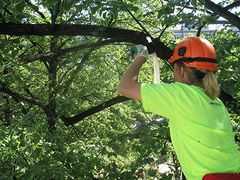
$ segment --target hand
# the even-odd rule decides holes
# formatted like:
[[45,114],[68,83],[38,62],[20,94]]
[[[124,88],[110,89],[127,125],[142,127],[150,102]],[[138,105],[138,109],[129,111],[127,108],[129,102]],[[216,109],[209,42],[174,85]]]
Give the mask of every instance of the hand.
[[146,60],[148,57],[148,51],[146,46],[139,44],[140,45],[135,45],[135,46],[131,48],[130,53],[131,57],[133,58],[140,57],[144,57]]

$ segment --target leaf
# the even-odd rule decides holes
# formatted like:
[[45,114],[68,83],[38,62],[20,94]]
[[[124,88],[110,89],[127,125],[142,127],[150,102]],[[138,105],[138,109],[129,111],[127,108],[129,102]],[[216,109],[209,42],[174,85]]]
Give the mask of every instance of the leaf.
[[157,173],[157,169],[156,169],[152,167],[148,170],[147,174],[151,177],[155,177]]
[[192,3],[193,7],[197,8],[197,0],[191,0],[191,5]]
[[51,8],[55,5],[55,0],[45,0],[44,3],[45,6],[50,9]]
[[22,12],[25,6],[25,3],[22,1],[21,1],[17,3],[15,7],[15,8],[18,12]]
[[72,6],[73,8],[73,5],[74,1],[72,0],[63,0],[62,2],[62,6],[65,11],[67,11],[71,9]]

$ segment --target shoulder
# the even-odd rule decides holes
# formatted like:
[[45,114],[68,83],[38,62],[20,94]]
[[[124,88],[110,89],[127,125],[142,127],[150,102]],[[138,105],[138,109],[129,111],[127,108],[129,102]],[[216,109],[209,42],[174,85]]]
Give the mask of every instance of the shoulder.
[[162,99],[169,100],[173,98],[176,99],[176,95],[177,97],[179,93],[178,92],[180,87],[179,86],[177,83],[166,83],[154,84],[145,83],[141,84],[141,98],[142,100],[145,99],[160,100],[158,99],[164,100]]

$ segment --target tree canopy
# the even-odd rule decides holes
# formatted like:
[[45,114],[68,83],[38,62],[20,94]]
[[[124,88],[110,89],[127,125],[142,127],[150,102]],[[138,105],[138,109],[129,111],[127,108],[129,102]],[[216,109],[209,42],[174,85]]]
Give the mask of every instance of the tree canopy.
[[[116,91],[120,77],[131,62],[128,51],[133,44],[148,44],[146,37],[150,36],[157,47],[157,54],[160,59],[161,79],[164,83],[173,81],[172,72],[166,62],[179,40],[172,31],[177,25],[185,23],[195,31],[193,35],[205,37],[215,45],[221,69],[217,74],[222,91],[221,98],[229,109],[238,146],[240,142],[240,106],[240,64],[239,57],[240,47],[239,34],[230,28],[240,29],[239,1],[225,0],[218,3],[208,0],[194,0],[190,1],[170,0],[153,1],[149,0],[32,0],[2,0],[0,4],[0,61],[1,65],[0,94],[0,112],[1,118],[0,129],[0,179],[7,179],[123,179],[138,179],[143,175],[149,179],[156,177],[163,179],[179,178],[181,176],[178,163],[170,142],[167,123],[163,118],[144,112],[140,102],[132,101],[119,95]],[[212,33],[205,34],[201,30],[211,24],[216,23],[219,18],[225,18],[228,23],[222,29],[217,29]],[[152,66],[150,60],[141,71],[141,82],[152,82]],[[167,161],[171,170],[168,174],[161,174],[155,166]]]

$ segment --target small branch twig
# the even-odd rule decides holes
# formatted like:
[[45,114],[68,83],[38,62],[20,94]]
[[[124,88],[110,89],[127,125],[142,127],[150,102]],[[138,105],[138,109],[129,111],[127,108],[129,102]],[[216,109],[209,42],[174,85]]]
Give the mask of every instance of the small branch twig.
[[205,23],[204,23],[199,27],[198,27],[196,35],[198,38],[200,36],[202,28],[207,24]]
[[26,4],[27,4],[39,15],[41,15],[39,16],[43,19],[46,19],[45,15],[41,12],[40,12],[38,7],[33,4],[28,0],[24,0]]
[[55,25],[56,23],[57,17],[60,12],[60,10],[61,0],[59,0],[56,2],[56,6],[51,9],[52,18],[51,16],[52,24]]
[[38,60],[43,60],[43,61],[55,58],[58,58],[67,54],[68,53],[75,52],[86,49],[91,48],[95,48],[101,46],[102,46],[116,42],[121,42],[124,40],[120,39],[108,39],[110,40],[106,40],[94,43],[85,44],[69,48],[63,49],[61,49],[54,53],[54,52],[43,53],[32,55],[21,57],[19,58],[21,58],[23,62],[28,63]]
[[36,105],[37,106],[41,108],[45,111],[49,111],[48,107],[41,101],[37,99],[31,97],[25,96],[11,90],[7,87],[6,86],[3,82],[0,82],[0,92],[1,92],[5,93],[9,95],[15,99],[26,102],[30,104]]

